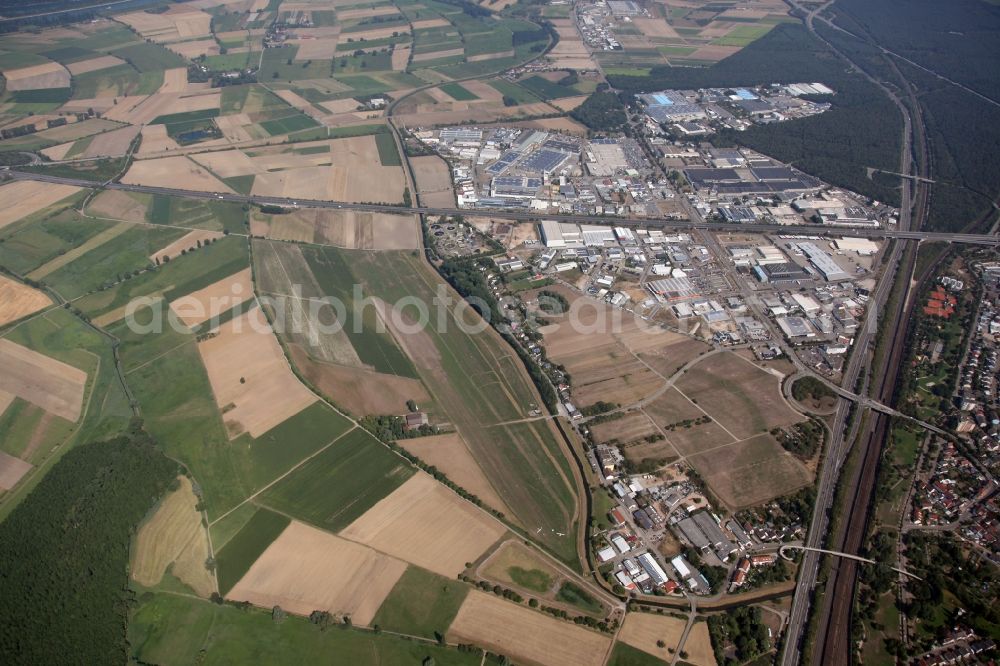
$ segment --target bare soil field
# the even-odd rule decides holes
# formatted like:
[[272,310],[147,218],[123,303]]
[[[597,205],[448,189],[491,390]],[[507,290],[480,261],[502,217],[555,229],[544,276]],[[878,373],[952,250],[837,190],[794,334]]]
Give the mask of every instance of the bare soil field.
[[180,145],[166,133],[166,125],[146,125],[141,128],[142,140],[137,155],[139,157],[155,154],[170,150],[175,150],[180,149]]
[[571,97],[551,101],[552,104],[563,111],[569,112],[581,105],[590,96],[586,95]]
[[251,269],[247,268],[235,274],[197,291],[179,298],[170,303],[171,310],[189,327],[194,327],[254,297],[253,286],[251,280]]
[[150,260],[155,263],[163,260],[168,257],[172,259],[180,255],[182,250],[187,250],[196,249],[200,243],[210,239],[217,239],[223,236],[221,232],[197,229],[188,233],[167,245],[150,256]]
[[163,82],[157,92],[162,93],[182,93],[188,90],[188,82],[187,69],[182,67],[164,70],[164,77]]
[[[507,585],[511,585],[525,591],[530,595],[540,595],[549,599],[558,588],[557,583],[564,578],[542,556],[518,541],[511,540],[502,544],[489,558],[479,570],[479,574],[493,580]],[[511,568],[520,568],[526,572],[537,571],[548,575],[551,583],[549,591],[541,592],[536,589],[527,589],[514,580],[510,572]]]
[[622,443],[630,442],[658,432],[648,416],[643,411],[635,411],[621,418],[591,426],[589,426],[596,442],[601,443],[617,440]]
[[6,89],[10,91],[62,88],[70,87],[71,76],[69,71],[62,65],[56,62],[49,62],[43,64],[3,71],[6,81]]
[[316,397],[302,385],[290,370],[280,347],[261,310],[257,308],[227,322],[218,329],[218,335],[208,339],[198,345],[215,397],[231,438],[247,431],[256,438],[316,401]]
[[412,47],[408,45],[404,46],[396,46],[393,50],[391,58],[391,66],[394,71],[403,71],[407,68]]
[[211,15],[198,10],[192,10],[182,6],[174,6],[167,12],[160,14],[153,14],[145,12],[134,12],[116,16],[115,19],[129,26],[143,37],[157,43],[165,43],[198,37],[207,36],[211,33]]
[[674,28],[668,24],[666,20],[661,18],[637,18],[632,21],[640,31],[645,35],[651,37],[666,37],[674,39],[679,39],[680,37]]
[[334,114],[346,113],[356,111],[359,104],[355,99],[342,99],[323,102],[320,103],[321,106]]
[[683,647],[688,654],[686,661],[697,666],[716,666],[716,662],[713,651],[707,623],[705,622],[696,622],[693,626]]
[[40,152],[51,160],[58,161],[64,159],[66,155],[72,148],[75,142],[69,142],[43,149]]
[[308,208],[281,215],[268,216],[254,215],[251,224],[252,233],[276,240],[296,241],[344,248],[350,250],[413,250],[420,246],[420,225],[412,215],[395,215],[388,213],[368,213],[360,211],[334,210],[318,208]]
[[295,55],[296,61],[317,60],[328,60],[334,57],[341,29],[340,25],[330,27],[306,28],[296,29],[295,34],[299,37],[289,42],[299,47]]
[[785,400],[781,391],[780,378],[761,369],[745,359],[731,353],[722,353],[706,358],[688,371],[677,383],[677,387],[692,400],[696,402],[721,424],[739,438],[746,438],[773,428],[786,426],[802,421],[805,417],[792,409]]
[[503,513],[508,516],[512,516],[512,512],[490,483],[483,471],[472,455],[462,437],[457,432],[441,435],[416,438],[403,441],[402,446],[408,451],[426,463],[437,468],[456,484],[478,497],[490,507]]
[[[667,615],[639,612],[631,612],[626,615],[624,623],[618,636],[618,640],[667,662],[671,660],[671,656],[677,647],[686,625],[686,621]],[[657,641],[663,641],[666,645],[662,648],[657,646]]]
[[687,57],[693,59],[712,61],[717,61],[728,57],[742,50],[742,47],[730,46],[708,45],[699,48]]
[[11,490],[32,467],[32,465],[18,458],[11,456],[4,452],[0,452],[0,490]]
[[679,457],[678,451],[668,439],[651,442],[643,442],[633,443],[624,447],[623,452],[626,458],[631,461],[637,463],[650,459],[658,461],[662,461],[671,462]]
[[203,56],[219,55],[220,51],[219,44],[213,39],[205,39],[201,40],[189,41],[168,44],[167,48],[190,60]]
[[244,600],[265,608],[279,605],[288,612],[308,616],[313,610],[326,610],[337,615],[350,615],[354,624],[368,625],[384,600],[407,567],[405,562],[293,520],[282,533],[264,552],[226,596],[235,600]]
[[667,377],[673,376],[676,372],[690,361],[711,350],[711,346],[704,342],[690,337],[685,337],[661,348],[644,349],[639,354],[640,358],[661,374]]
[[377,7],[372,7],[357,9],[338,10],[336,13],[337,19],[343,21],[350,19],[363,18],[378,16],[394,15],[399,13],[398,9],[394,6],[381,6]]
[[121,182],[129,184],[160,185],[168,181],[173,188],[197,191],[235,193],[226,184],[216,178],[204,168],[185,156],[174,156],[161,158],[134,161],[127,173],[122,177]]
[[67,68],[73,76],[108,68],[123,64],[126,62],[119,58],[109,55],[105,55],[89,59],[68,64]]
[[415,177],[419,195],[419,199],[422,204],[433,207],[454,207],[456,203],[449,166],[443,159],[437,156],[423,156],[410,158],[410,163]]
[[19,181],[0,186],[0,229],[14,222],[34,213],[78,192],[80,188],[73,186],[31,181]]
[[783,449],[771,435],[766,433],[743,441],[718,447],[700,454],[689,456],[688,460],[699,472],[717,496],[731,508],[738,509],[757,505],[774,498],[791,493],[811,482],[813,476],[803,464]]
[[[201,521],[201,515],[196,508],[198,501],[189,478],[179,476],[179,488],[165,497],[151,518],[139,528],[132,551],[131,577],[146,588],[159,584],[168,567],[177,560],[193,541],[198,540],[205,542],[204,549],[207,555],[207,533]],[[200,569],[208,575],[203,559]]]
[[447,633],[449,640],[460,642],[472,642],[508,656],[519,663],[543,666],[603,666],[611,641],[609,637],[531,610],[526,607],[503,600],[493,595],[474,590],[467,596]]
[[0,415],[2,415],[10,405],[16,397],[13,394],[0,390]]
[[73,422],[78,420],[81,412],[87,375],[84,371],[5,339],[0,339],[0,367],[4,368],[0,376],[0,390],[17,396],[51,413]]
[[464,54],[464,48],[455,48],[457,49],[452,49],[415,54],[412,58],[413,63],[434,60],[456,56],[460,56]]
[[423,472],[419,472],[342,531],[341,535],[445,576],[453,577],[465,569],[465,563],[474,561],[506,533],[506,529],[486,513],[459,497],[452,491]]
[[401,414],[405,412],[407,400],[414,400],[419,403],[428,401],[429,397],[423,385],[415,379],[377,372],[365,367],[347,366],[323,361],[312,358],[303,346],[295,344],[290,347],[293,362],[309,382],[338,405],[357,415]]
[[106,157],[120,156],[125,154],[134,138],[140,131],[139,127],[129,126],[96,135],[81,155],[83,158]]
[[90,201],[86,209],[87,213],[93,216],[133,222],[145,222],[148,205],[126,192],[115,190],[104,190]]
[[[251,158],[263,172],[257,175],[252,190],[254,195],[361,202],[401,203],[405,184],[402,169],[396,166],[381,166],[374,136],[368,136],[329,140],[330,154],[300,155],[267,155]],[[301,168],[290,168],[294,165],[321,160],[331,166],[305,166]],[[289,167],[279,171],[266,171],[283,166]]]
[[19,319],[47,307],[52,301],[45,293],[0,274],[0,326]]

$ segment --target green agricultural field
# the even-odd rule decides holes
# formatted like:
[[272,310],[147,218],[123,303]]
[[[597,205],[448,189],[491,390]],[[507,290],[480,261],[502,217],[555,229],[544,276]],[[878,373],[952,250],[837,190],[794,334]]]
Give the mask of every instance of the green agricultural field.
[[[111,68],[84,73],[73,77],[73,99],[88,99],[111,92],[114,96],[121,96],[131,94],[138,94],[142,87],[143,75],[127,64],[123,64]],[[162,82],[162,69],[159,73]]]
[[317,127],[318,125],[315,120],[304,114],[296,113],[296,114],[272,120],[261,122],[260,125],[270,136],[288,134],[302,130]]
[[218,552],[245,526],[258,510],[260,508],[250,502],[240,505],[210,525],[209,529],[214,551]]
[[394,136],[390,133],[380,133],[375,135],[375,139],[379,155],[380,162],[382,166],[401,166],[402,162],[396,145]]
[[516,84],[502,79],[495,79],[488,82],[490,86],[497,90],[503,95],[512,99],[518,104],[529,104],[541,101],[535,94]]
[[304,618],[289,616],[282,622],[274,622],[269,611],[253,609],[244,610],[192,598],[161,593],[143,594],[128,626],[128,639],[135,658],[143,663],[180,664],[198,663],[207,666],[241,663],[280,664],[349,664],[353,666],[382,666],[387,664],[439,666],[479,666],[484,658],[481,651],[461,652],[453,648],[355,629],[321,629]]
[[74,299],[89,293],[104,285],[120,280],[126,273],[146,268],[151,265],[150,256],[158,250],[184,235],[183,229],[144,227],[137,226],[125,231],[43,278],[44,282],[66,299]]
[[325,529],[336,532],[346,527],[380,500],[405,482],[414,472],[413,468],[364,430],[357,427],[259,496],[260,503]]
[[507,573],[513,582],[520,586],[533,591],[544,594],[549,590],[552,585],[553,581],[549,574],[539,569],[527,569],[517,566],[512,566],[507,569]]
[[91,294],[74,303],[78,308],[93,318],[122,307],[134,298],[159,294],[171,300],[205,287],[247,267],[249,262],[244,239],[230,236],[171,260],[152,270],[119,284],[112,288]]
[[248,53],[234,53],[223,55],[214,55],[206,56],[203,63],[212,70],[223,71],[242,69],[248,66],[251,55],[256,63],[256,54]]
[[445,634],[470,589],[468,585],[455,580],[451,580],[412,565],[411,564],[383,602],[372,622],[389,631],[431,638]]
[[[623,642],[616,642],[612,651],[610,658],[607,663],[607,666],[663,666],[666,662],[648,653],[633,647]],[[686,663],[682,661],[678,663]]]
[[361,73],[375,71],[387,71],[392,69],[391,64],[391,53],[378,52],[374,54],[368,52],[364,52],[358,55],[349,55],[335,58],[333,62],[333,71],[335,75]]
[[[88,373],[81,421],[74,425],[54,423],[38,445],[33,460],[37,469],[13,491],[0,495],[0,521],[12,510],[74,443],[107,438],[124,432],[132,415],[128,400],[115,373],[111,339],[100,334],[64,309],[53,309],[43,316],[33,318],[4,334],[5,338],[80,369]],[[12,417],[9,408],[0,422],[0,432],[4,433],[4,450],[24,450],[34,430],[28,427],[36,417],[35,410],[25,407]]]
[[24,275],[53,259],[83,244],[93,237],[114,226],[114,222],[99,220],[83,221],[80,215],[75,210],[67,208],[50,216],[35,220],[26,226],[19,225],[8,235],[0,236],[3,241],[0,245],[0,265],[18,274]]
[[473,38],[466,40],[465,50],[466,56],[472,56],[484,54],[499,53],[507,52],[513,49],[512,39],[513,35],[509,29],[505,27],[494,27],[491,31],[485,34],[476,34]]
[[239,532],[234,535],[223,548],[216,553],[217,573],[220,593],[224,595],[241,579],[257,559],[291,522],[287,517],[260,507]]
[[439,88],[454,99],[460,101],[476,100],[480,98],[468,90],[458,83],[451,83],[440,86]]
[[156,224],[238,233],[246,232],[246,213],[240,204],[232,202],[181,198],[162,195],[152,195],[146,217],[149,222]]
[[563,86],[556,82],[550,81],[540,76],[535,75],[518,82],[521,85],[545,100],[557,99],[580,95],[582,92],[571,86]]
[[124,60],[141,73],[159,71],[172,68],[186,67],[187,63],[182,57],[164,47],[148,42],[119,48],[110,53]]
[[[407,345],[416,350],[413,360],[422,379],[451,422],[462,432],[479,464],[525,528],[568,563],[576,561],[575,535],[577,507],[572,470],[564,452],[546,421],[497,425],[526,418],[530,410],[542,406],[515,352],[489,329],[474,335],[460,329],[451,313],[446,319],[447,326],[427,326],[422,334],[408,338]],[[341,256],[350,269],[351,281],[359,278],[366,293],[392,304],[411,295],[431,305],[442,280],[418,258],[404,252],[367,252],[326,249],[327,254]]]
[[258,74],[258,80],[264,82],[291,81],[309,79],[320,79],[329,77],[331,73],[331,62],[327,60],[307,61],[300,61],[294,60],[299,47],[287,47],[263,50],[263,57],[260,70]]
[[[354,302],[353,285],[361,283],[362,276],[353,271],[340,252],[333,248],[303,247],[302,252],[312,273],[322,290],[323,295],[334,297],[345,305],[347,319],[344,323],[344,331],[362,362],[372,366],[378,371],[405,377],[417,378],[417,372],[412,363],[402,351],[387,331],[379,331],[378,316],[373,306],[362,308]],[[360,322],[358,317],[356,310],[360,310]],[[391,135],[375,135],[386,136],[391,140]]]

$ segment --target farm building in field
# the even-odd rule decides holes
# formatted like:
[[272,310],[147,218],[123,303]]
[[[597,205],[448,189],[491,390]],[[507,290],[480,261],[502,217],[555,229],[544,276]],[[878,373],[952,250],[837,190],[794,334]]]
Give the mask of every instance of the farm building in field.
[[427,414],[422,412],[415,412],[405,415],[405,429],[407,431],[420,428],[422,426],[429,425],[429,420]]

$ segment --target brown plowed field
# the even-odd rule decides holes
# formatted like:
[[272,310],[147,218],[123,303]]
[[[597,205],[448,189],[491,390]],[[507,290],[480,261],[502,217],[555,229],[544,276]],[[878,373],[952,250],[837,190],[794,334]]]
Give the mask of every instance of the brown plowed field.
[[486,513],[458,497],[455,493],[426,474],[420,471],[341,532],[341,536],[360,542],[447,577],[453,577],[465,569],[465,563],[474,561],[506,533],[506,529]]
[[509,656],[518,663],[546,666],[603,666],[611,641],[609,637],[499,598],[493,595],[474,590],[467,596],[447,633],[449,640],[460,642],[470,642]]

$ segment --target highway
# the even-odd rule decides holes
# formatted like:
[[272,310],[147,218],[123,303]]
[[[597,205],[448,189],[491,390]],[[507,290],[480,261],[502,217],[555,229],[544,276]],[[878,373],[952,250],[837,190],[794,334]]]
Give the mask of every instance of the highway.
[[748,232],[839,237],[843,236],[926,241],[992,246],[1000,246],[1000,236],[988,234],[950,233],[910,231],[901,223],[899,229],[836,227],[818,227],[814,225],[745,224],[705,222],[656,218],[630,218],[606,216],[543,214],[530,210],[520,211],[485,209],[440,208],[420,206],[403,207],[399,205],[299,199],[198,191],[146,185],[113,182],[97,183],[93,181],[18,171],[8,171],[14,179],[39,181],[88,188],[99,188],[199,199],[210,199],[251,204],[306,208],[325,208],[403,214],[408,213],[438,216],[473,215],[516,221],[536,221],[542,218],[566,222],[615,226],[732,232]]
[[[818,549],[829,534],[829,515],[841,470],[854,433],[846,433],[851,402],[842,396],[838,403],[832,427],[832,440],[826,454],[817,483],[817,498],[805,546]],[[885,314],[884,309],[896,278],[904,243],[896,242],[885,261],[885,269],[869,302],[869,316],[855,339],[853,352],[843,375],[842,385],[846,390],[854,387],[863,367],[867,367],[869,349],[878,330],[877,319]],[[804,553],[792,605],[781,662],[782,666],[792,666],[802,661],[801,646],[819,568],[820,553],[809,550]],[[914,168],[913,151],[913,122],[909,111],[896,94],[885,85],[865,72],[846,56],[816,33],[813,23],[817,15],[832,4],[833,0],[806,10],[795,0],[788,0],[789,4],[803,14],[807,29],[841,58],[883,91],[899,109],[904,120],[899,173],[928,177]],[[916,179],[903,177],[900,181],[901,201],[898,239],[921,237],[924,232],[912,229],[913,209],[918,200],[924,201],[925,196],[914,197],[913,188]],[[834,585],[828,585],[828,594],[824,601],[819,628],[825,642]],[[848,654],[831,654],[820,646],[819,651],[822,663],[843,663],[851,658]],[[853,567],[844,567],[842,586],[849,577],[853,589]],[[917,220],[919,225],[923,209],[922,205]],[[841,628],[842,632],[849,631],[849,626]],[[868,437],[869,444],[877,432]],[[859,413],[854,426],[861,420]]]

